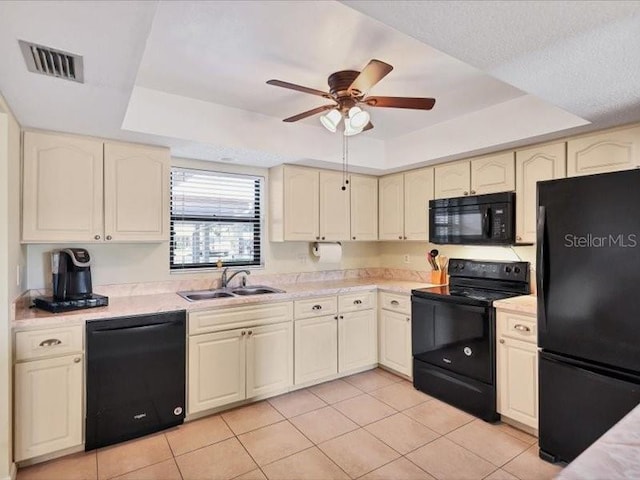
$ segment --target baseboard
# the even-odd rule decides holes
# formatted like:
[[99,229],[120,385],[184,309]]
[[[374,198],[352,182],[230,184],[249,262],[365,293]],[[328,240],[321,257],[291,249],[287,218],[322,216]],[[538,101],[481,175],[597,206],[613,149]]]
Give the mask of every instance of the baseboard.
[[0,476],[0,480],[16,480],[17,474],[17,468],[15,463],[12,463],[11,465],[10,472],[9,476],[1,477]]

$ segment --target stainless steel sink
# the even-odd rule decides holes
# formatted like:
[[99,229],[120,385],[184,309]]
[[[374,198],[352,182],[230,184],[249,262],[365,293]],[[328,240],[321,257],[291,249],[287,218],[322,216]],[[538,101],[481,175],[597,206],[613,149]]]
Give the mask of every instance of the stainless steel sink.
[[229,291],[220,289],[221,290],[212,290],[192,291],[178,292],[178,295],[189,301],[207,300],[221,298],[228,298],[236,296]]
[[265,286],[250,286],[246,287],[240,287],[230,290],[236,295],[246,296],[251,295],[269,294],[278,293],[284,293],[284,291],[276,288]]
[[231,289],[223,289],[177,292],[178,295],[189,301],[193,301],[208,300],[222,298],[229,298],[243,296],[279,293],[284,293],[284,290],[282,290],[271,287],[260,285],[262,286],[257,286],[239,287]]

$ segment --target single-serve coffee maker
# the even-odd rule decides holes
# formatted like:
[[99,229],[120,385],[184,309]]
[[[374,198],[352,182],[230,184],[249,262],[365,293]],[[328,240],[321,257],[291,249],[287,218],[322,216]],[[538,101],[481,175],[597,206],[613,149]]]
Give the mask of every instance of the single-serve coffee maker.
[[88,250],[81,248],[68,248],[51,252],[52,286],[52,297],[38,297],[34,301],[35,306],[55,313],[60,312],[108,305],[108,297],[94,294],[92,290],[91,265],[91,260]]

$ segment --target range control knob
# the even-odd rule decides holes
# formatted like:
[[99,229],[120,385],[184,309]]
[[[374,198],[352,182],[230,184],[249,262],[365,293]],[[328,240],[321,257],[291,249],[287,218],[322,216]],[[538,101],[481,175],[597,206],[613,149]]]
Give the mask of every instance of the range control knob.
[[460,263],[462,264],[459,264],[459,268],[460,270],[464,270],[464,263]]
[[519,274],[521,272],[520,268],[516,266],[515,268],[514,266],[514,273]]
[[510,273],[512,269],[511,268],[510,266],[506,266],[505,268],[505,272],[508,274]]

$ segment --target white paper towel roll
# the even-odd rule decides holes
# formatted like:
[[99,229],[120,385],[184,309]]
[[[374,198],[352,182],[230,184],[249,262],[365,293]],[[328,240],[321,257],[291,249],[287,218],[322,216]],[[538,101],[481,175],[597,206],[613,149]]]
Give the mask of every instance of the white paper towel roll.
[[341,244],[337,243],[315,243],[314,245],[313,252],[314,256],[318,257],[318,263],[340,263],[342,255],[342,248]]

